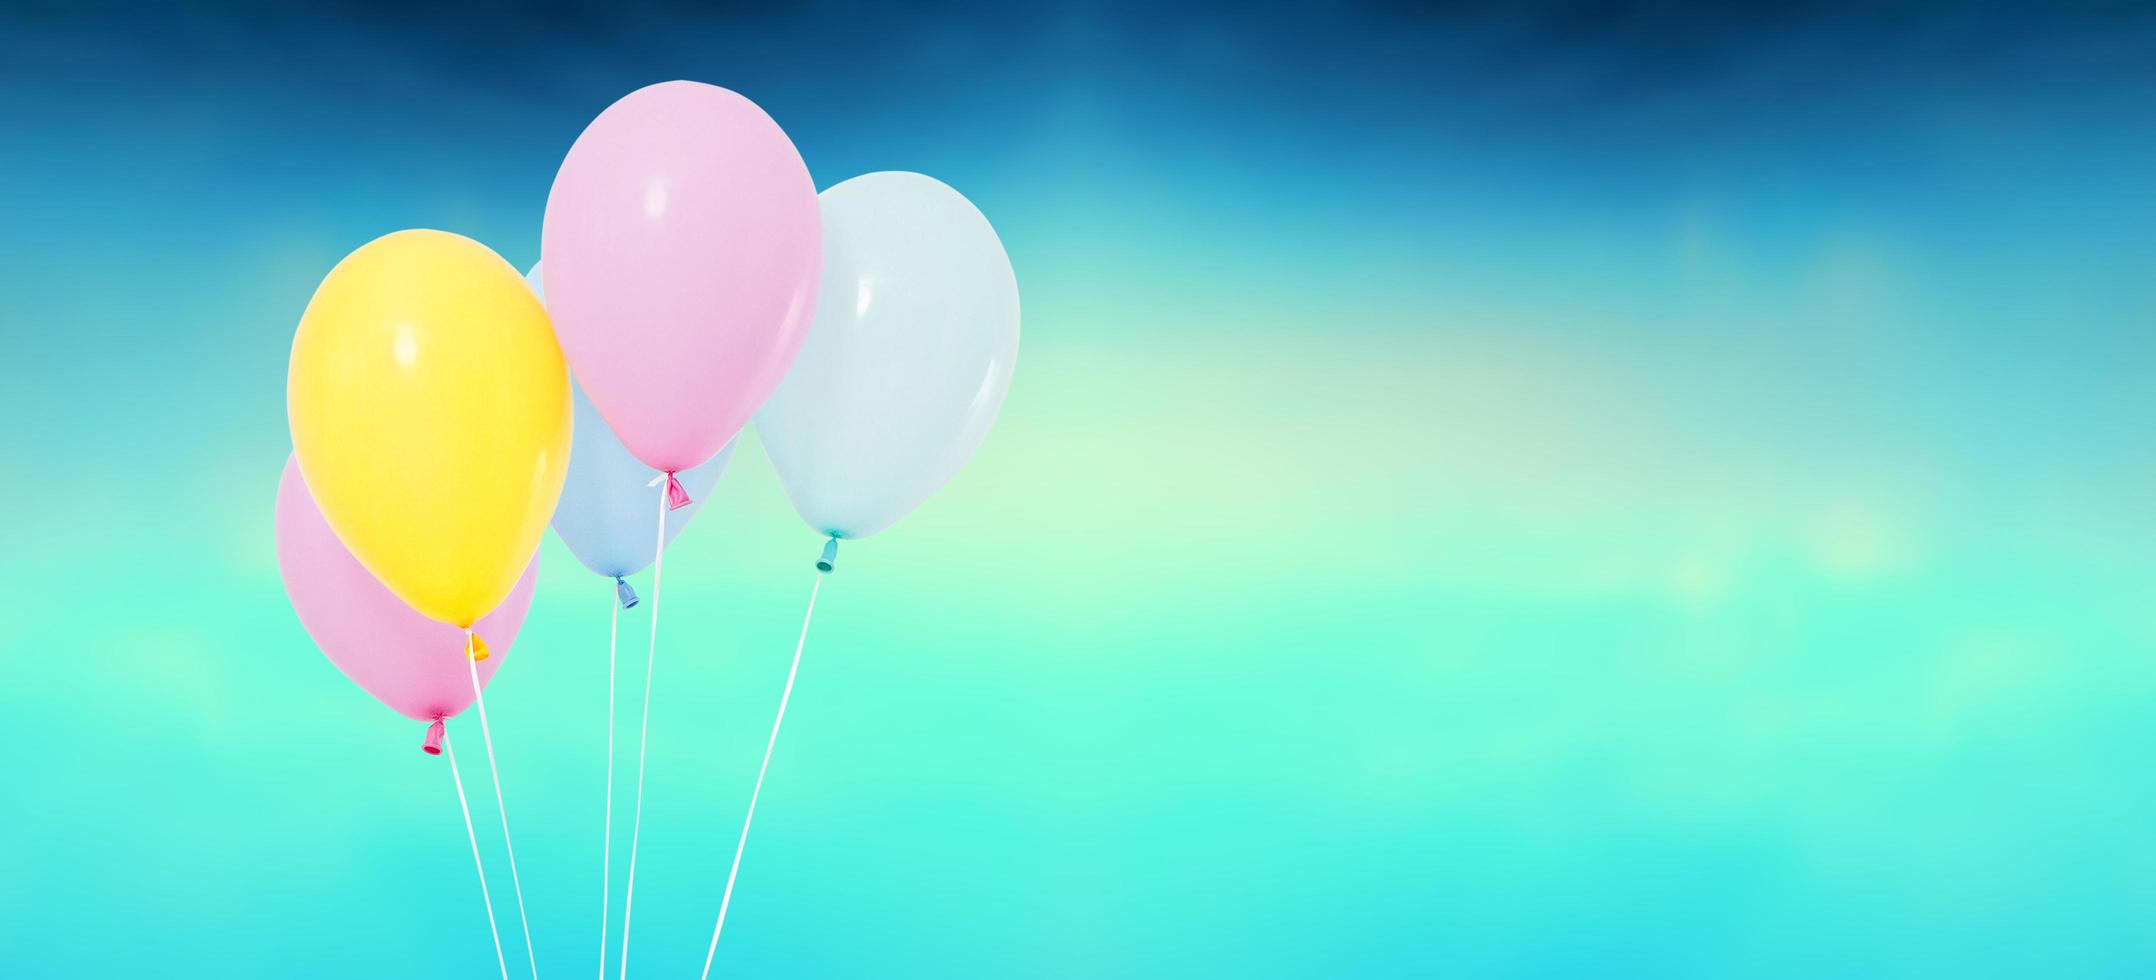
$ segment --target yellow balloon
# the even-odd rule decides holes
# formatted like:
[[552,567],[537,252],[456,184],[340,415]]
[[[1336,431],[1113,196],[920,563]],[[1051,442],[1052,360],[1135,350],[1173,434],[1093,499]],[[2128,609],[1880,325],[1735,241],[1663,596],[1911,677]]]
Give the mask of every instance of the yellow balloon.
[[507,261],[474,240],[441,231],[411,230],[383,236],[348,255],[323,279],[303,315],[293,343],[288,379],[288,413],[298,466],[322,513],[355,558],[414,609],[436,620],[467,628],[506,598],[542,538],[563,486],[571,439],[572,405],[567,371],[545,309]]

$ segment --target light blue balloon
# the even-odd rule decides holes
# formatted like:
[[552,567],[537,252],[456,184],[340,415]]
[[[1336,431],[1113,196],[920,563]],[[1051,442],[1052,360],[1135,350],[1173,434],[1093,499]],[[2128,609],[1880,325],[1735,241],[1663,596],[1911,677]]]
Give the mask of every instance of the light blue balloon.
[[[655,559],[657,524],[662,488],[648,485],[658,473],[631,454],[580,390],[572,385],[575,408],[574,434],[567,475],[551,525],[580,561],[594,573],[617,578],[639,572]],[[667,513],[666,534],[669,543],[702,506],[727,466],[735,446],[731,440],[713,459],[677,475],[692,501],[687,507]]]
[[[572,384],[574,423],[571,452],[564,484],[551,525],[581,563],[597,574],[618,579],[649,567],[656,557],[658,515],[663,488],[649,485],[658,472],[638,459],[628,450],[577,385]],[[729,462],[735,443],[731,440],[714,458],[676,475],[693,502],[666,515],[666,536],[669,543],[704,504]],[[526,279],[544,301],[540,270],[536,265]],[[620,596],[625,607],[635,603],[634,594],[624,588]]]
[[[755,418],[760,439],[796,511],[819,534],[851,540],[878,533],[920,504],[958,471],[980,446],[998,414],[1012,377],[1019,340],[1019,293],[1008,257],[988,220],[960,193],[924,174],[881,171],[841,182],[820,194],[824,245],[821,295],[812,324],[785,378]],[[818,567],[827,571],[836,548],[828,548]]]

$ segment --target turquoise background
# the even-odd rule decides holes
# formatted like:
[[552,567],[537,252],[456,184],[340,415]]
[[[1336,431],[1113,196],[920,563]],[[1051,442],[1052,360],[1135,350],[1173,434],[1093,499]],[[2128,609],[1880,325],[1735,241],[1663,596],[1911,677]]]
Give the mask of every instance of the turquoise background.
[[[271,542],[289,335],[314,285],[340,256],[382,232],[421,225],[466,233],[529,266],[551,173],[585,120],[636,85],[681,76],[728,85],[759,101],[794,135],[821,187],[869,169],[920,169],[967,192],[1003,233],[1025,296],[1021,364],[997,430],[959,478],[889,533],[846,547],[824,591],[715,974],[800,977],[2139,976],[2156,969],[2156,800],[2144,751],[2156,741],[2156,438],[2156,20],[2144,5],[1524,6],[1058,4],[1037,7],[768,9],[11,5],[0,16],[0,734],[0,976],[488,977],[496,971],[446,766],[415,751],[422,732],[350,687],[311,646],[281,593]],[[639,977],[697,969],[818,551],[750,436],[710,504],[668,552],[632,965]],[[532,616],[488,699],[543,973],[588,975],[596,950],[608,584],[548,537]],[[454,722],[515,974],[522,958],[475,730]],[[650,602],[623,617],[622,733],[630,741]]]

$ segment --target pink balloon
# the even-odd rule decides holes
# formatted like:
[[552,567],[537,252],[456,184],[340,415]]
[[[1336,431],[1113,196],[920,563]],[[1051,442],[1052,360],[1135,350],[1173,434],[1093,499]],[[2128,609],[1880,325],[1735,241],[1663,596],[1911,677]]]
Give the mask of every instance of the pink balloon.
[[547,202],[541,243],[548,308],[567,361],[584,392],[629,450],[647,465],[668,473],[687,470],[715,456],[778,385],[808,329],[818,293],[823,240],[814,182],[796,148],[767,113],[738,93],[707,84],[675,80],[638,89],[607,108],[581,133],[559,169]]
[[[419,721],[436,721],[460,713],[474,700],[462,629],[432,620],[409,607],[354,559],[322,516],[304,483],[294,459],[289,457],[280,482],[276,512],[276,536],[278,559],[286,591],[305,629],[331,661],[351,680],[393,710]],[[509,651],[529,609],[537,564],[536,554],[503,604],[474,625],[492,655],[476,665],[482,685],[489,681]]]

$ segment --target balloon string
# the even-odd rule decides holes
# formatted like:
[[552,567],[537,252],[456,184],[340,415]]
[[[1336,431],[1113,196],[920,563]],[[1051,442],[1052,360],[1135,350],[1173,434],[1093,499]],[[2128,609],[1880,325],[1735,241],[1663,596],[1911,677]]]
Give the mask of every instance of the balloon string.
[[604,959],[609,940],[608,921],[610,894],[611,816],[611,802],[614,769],[616,712],[616,654],[618,643],[618,623],[621,604],[610,596],[611,621],[610,626],[607,718],[607,759],[602,860],[602,915],[599,942],[599,980],[605,980]]
[[722,896],[722,901],[700,980],[707,980],[726,916],[762,785],[794,686],[802,653],[812,617],[816,599],[824,573],[819,571],[811,593],[796,649],[748,806]]
[[517,902],[533,978],[537,980],[536,957],[531,940],[509,828],[505,799],[503,795],[479,679],[475,661],[466,657],[485,747],[500,817],[508,859],[512,874],[513,889]]
[[663,484],[672,476],[667,474],[654,481],[660,488],[658,492],[658,515],[651,602],[651,624],[644,689],[631,848],[624,904],[624,930],[620,953],[619,977],[626,979],[640,827],[648,730],[652,669],[655,662],[656,636],[658,631],[666,521],[669,508],[669,492]]
[[502,980],[507,980],[506,962],[503,954],[479,849],[467,800],[461,781],[452,745],[445,734],[443,740],[443,746],[449,762],[458,800],[477,869],[482,896],[493,941]]

